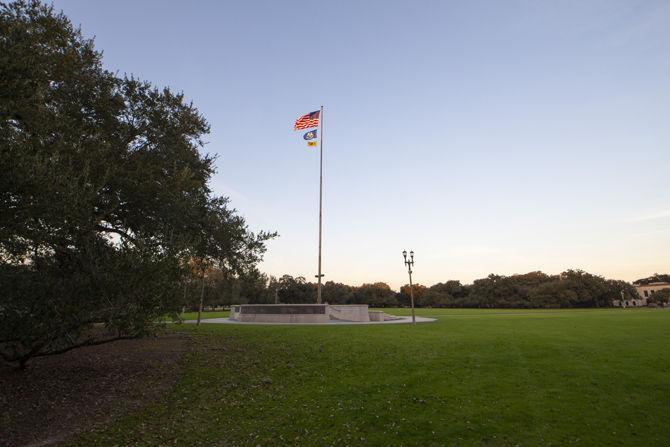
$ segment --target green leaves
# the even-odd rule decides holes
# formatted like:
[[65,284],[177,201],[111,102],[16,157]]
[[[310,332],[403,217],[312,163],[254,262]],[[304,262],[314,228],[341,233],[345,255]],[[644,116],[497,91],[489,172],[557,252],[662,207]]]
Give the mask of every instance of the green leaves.
[[261,258],[267,242],[275,233],[250,233],[243,218],[230,208],[227,198],[213,196],[208,183],[214,172],[213,157],[201,154],[204,136],[210,127],[192,103],[186,103],[183,94],[153,87],[150,83],[130,77],[121,78],[101,67],[101,55],[64,16],[35,1],[20,1],[0,5],[0,237],[0,271],[4,293],[0,299],[0,352],[6,360],[24,362],[29,358],[100,340],[137,336],[150,332],[160,317],[177,312],[182,304],[182,283],[189,258],[207,258],[233,272],[250,271]]

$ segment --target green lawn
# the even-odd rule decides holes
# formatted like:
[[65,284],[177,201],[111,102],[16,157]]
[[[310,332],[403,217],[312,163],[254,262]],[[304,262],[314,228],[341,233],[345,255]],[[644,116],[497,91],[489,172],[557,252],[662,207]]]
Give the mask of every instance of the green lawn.
[[[161,401],[112,425],[103,431],[78,440],[78,445],[440,445],[532,446],[545,445],[606,445],[665,446],[670,437],[670,311],[648,309],[559,310],[535,311],[521,310],[419,309],[418,315],[438,317],[438,322],[418,325],[320,326],[179,325],[174,330],[193,333],[198,342],[177,386]],[[392,313],[407,314],[406,308]]]
[[[202,312],[202,319],[229,317],[229,311],[212,311],[210,312]],[[197,320],[198,312],[185,312],[179,315],[182,320]]]

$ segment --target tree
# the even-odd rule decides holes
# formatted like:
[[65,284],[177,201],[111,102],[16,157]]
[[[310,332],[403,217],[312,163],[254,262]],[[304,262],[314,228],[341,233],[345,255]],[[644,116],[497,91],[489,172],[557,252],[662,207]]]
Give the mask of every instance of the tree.
[[393,307],[398,305],[398,300],[395,292],[393,292],[388,284],[380,282],[369,284],[364,284],[354,290],[350,304],[367,304],[372,307]]
[[255,269],[255,265],[260,261],[265,250],[265,241],[275,237],[276,233],[262,232],[256,235],[249,231],[243,218],[237,214],[235,210],[228,207],[229,198],[219,197],[207,198],[203,207],[191,222],[193,235],[186,250],[190,257],[200,268],[200,274],[202,283],[200,300],[198,308],[198,324],[200,324],[202,309],[204,304],[205,276],[207,269],[214,268],[222,270],[224,274],[240,277],[250,276]]
[[625,281],[619,280],[606,280],[606,295],[604,296],[603,305],[608,306],[612,306],[615,301],[639,299],[639,295],[633,285]]
[[522,304],[525,300],[519,285],[515,283],[514,278],[492,274],[485,278],[475,280],[470,290],[471,295],[470,299],[476,303],[477,307],[491,308],[496,307],[524,307]]
[[527,308],[538,307],[538,304],[534,303],[532,299],[532,291],[544,284],[552,280],[552,277],[538,271],[522,274],[518,274],[509,276],[489,275],[487,278],[475,280],[470,290],[471,294],[470,299],[472,302],[477,303],[478,307],[506,307]]
[[568,270],[560,274],[558,278],[542,284],[531,290],[530,297],[532,303],[537,307],[609,307],[613,305],[613,301],[621,298],[620,293],[624,292],[625,296],[637,296],[633,286],[622,281],[608,281],[601,277],[579,270]]
[[271,281],[269,277],[255,268],[246,271],[236,279],[240,286],[239,289],[240,303],[245,302],[255,304],[267,304],[274,303],[275,298],[274,293],[274,289],[270,287]]
[[617,295],[619,291],[610,290],[608,285],[605,279],[599,276],[590,274],[581,270],[568,270],[560,274],[560,281],[563,282],[574,291],[575,299],[570,303],[571,307],[607,307],[612,306],[613,299],[620,299]]
[[656,291],[647,299],[648,303],[652,303],[659,304],[663,306],[667,305],[670,301],[670,288],[667,288]]
[[157,320],[167,314],[176,316],[182,304],[188,259],[202,259],[235,272],[247,271],[261,259],[266,243],[275,233],[250,233],[243,218],[228,206],[228,199],[212,195],[207,183],[214,172],[212,157],[199,153],[210,127],[194,106],[168,89],[158,90],[146,82],[127,77],[121,78],[102,68],[100,55],[63,14],[35,1],[18,1],[0,5],[0,246],[0,356],[23,367],[31,357],[65,352],[76,347],[141,336],[155,330]]
[[305,278],[300,276],[295,278],[289,275],[284,275],[277,281],[278,292],[278,296],[280,303],[315,303],[315,285],[307,282]]
[[[428,288],[420,284],[412,284],[412,290],[414,298],[414,302],[416,307],[426,307],[431,305],[424,302],[424,296]],[[409,284],[404,284],[406,285],[401,286],[399,296],[400,302],[409,306],[411,301],[410,288]]]
[[429,287],[424,293],[419,305],[427,307],[463,307],[468,305],[466,300],[468,296],[468,289],[458,281],[452,280],[443,283],[439,283]]
[[328,281],[323,285],[322,292],[322,299],[324,303],[335,304],[348,304],[352,299],[354,288],[345,284]]
[[571,282],[559,281],[558,280],[540,284],[530,292],[530,300],[537,308],[551,308],[574,307],[574,304],[578,302],[578,293],[575,289],[575,284]]

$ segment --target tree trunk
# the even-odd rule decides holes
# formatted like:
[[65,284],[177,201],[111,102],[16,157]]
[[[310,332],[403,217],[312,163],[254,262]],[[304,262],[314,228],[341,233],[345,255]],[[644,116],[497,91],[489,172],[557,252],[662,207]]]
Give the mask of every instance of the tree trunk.
[[201,316],[203,308],[204,299],[205,279],[205,275],[203,270],[202,279],[201,292],[199,304],[197,321],[197,325],[200,325],[201,321]]

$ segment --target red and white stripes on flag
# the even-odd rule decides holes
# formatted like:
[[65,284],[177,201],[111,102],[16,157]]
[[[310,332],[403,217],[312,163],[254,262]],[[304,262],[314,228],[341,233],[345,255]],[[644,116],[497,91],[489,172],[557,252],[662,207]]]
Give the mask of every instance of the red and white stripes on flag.
[[316,127],[318,127],[319,123],[320,111],[315,111],[308,114],[302,116],[297,119],[294,125],[294,130],[301,130]]

